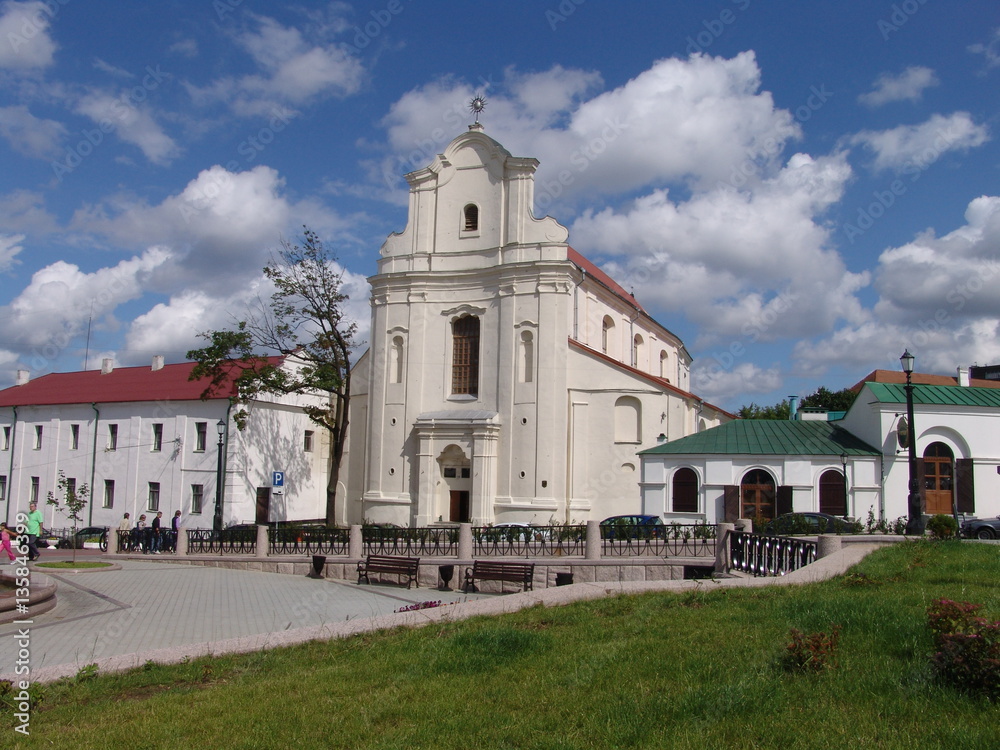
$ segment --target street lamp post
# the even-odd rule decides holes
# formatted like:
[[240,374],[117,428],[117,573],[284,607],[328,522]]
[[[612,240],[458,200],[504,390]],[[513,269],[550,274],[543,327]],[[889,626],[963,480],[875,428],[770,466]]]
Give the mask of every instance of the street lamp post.
[[901,365],[906,377],[905,389],[907,408],[907,439],[909,476],[908,493],[908,519],[906,527],[906,534],[920,536],[924,535],[924,526],[922,500],[919,492],[916,456],[916,435],[914,421],[913,386],[911,379],[913,368],[914,356],[906,349],[900,359]]
[[220,419],[216,425],[218,434],[217,467],[216,500],[213,527],[215,531],[221,531],[223,526],[223,505],[224,473],[223,459],[224,437],[226,430],[226,423]]

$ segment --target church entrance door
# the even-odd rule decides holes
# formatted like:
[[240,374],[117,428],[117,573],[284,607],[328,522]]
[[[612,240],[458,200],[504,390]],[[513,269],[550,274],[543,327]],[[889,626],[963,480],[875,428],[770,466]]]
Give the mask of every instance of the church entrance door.
[[450,514],[449,521],[456,523],[467,523],[471,520],[470,507],[470,494],[468,491],[452,490],[450,493]]

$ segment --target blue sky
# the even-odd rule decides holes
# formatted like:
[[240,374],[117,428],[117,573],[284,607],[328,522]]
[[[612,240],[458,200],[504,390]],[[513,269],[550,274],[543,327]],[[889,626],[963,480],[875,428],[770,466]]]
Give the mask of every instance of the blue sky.
[[539,158],[535,213],[551,215],[570,229],[570,243],[615,276],[658,320],[683,338],[694,358],[692,390],[727,408],[850,385],[873,368],[896,368],[904,347],[915,353],[919,370],[953,374],[956,367],[1000,362],[1000,95],[1000,6],[994,0],[806,3],[792,1],[469,3],[264,3],[257,0],[180,1],[125,5],[104,0],[0,1],[0,384],[12,385],[16,369],[45,374],[96,366],[107,356],[121,365],[147,364],[155,353],[179,362],[204,330],[224,326],[267,286],[259,273],[270,250],[308,225],[338,250],[353,310],[367,335],[367,284],[383,239],[406,224],[405,172],[422,167],[471,121],[466,106],[475,92],[486,95],[485,130],[515,155]]

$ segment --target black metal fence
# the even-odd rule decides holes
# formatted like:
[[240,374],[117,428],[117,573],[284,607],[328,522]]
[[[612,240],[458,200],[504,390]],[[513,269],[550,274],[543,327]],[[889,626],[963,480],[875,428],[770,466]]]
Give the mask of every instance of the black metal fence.
[[602,547],[602,556],[615,557],[638,556],[676,557],[714,557],[716,553],[716,526],[705,524],[636,525],[620,523],[601,527]]
[[733,530],[730,534],[730,547],[731,569],[741,571],[756,576],[782,576],[817,560],[817,543],[794,538],[760,535]]
[[256,554],[257,531],[255,526],[248,526],[225,529],[218,531],[210,529],[201,529],[187,530],[188,552],[195,554]]
[[338,555],[347,555],[349,551],[349,529],[320,527],[292,528],[271,527],[268,531],[270,554],[299,554],[306,555],[315,554]]
[[517,556],[528,557],[569,556],[581,556],[585,554],[586,525],[567,525],[563,526],[528,526],[472,527],[473,553],[476,556]]
[[121,554],[128,553],[148,553],[155,552],[172,553],[176,551],[176,534],[170,529],[161,529],[158,534],[154,534],[153,530],[147,527],[143,529],[113,530],[115,535],[117,552]]
[[437,556],[456,556],[458,551],[459,529],[450,527],[444,528],[413,528],[372,526],[362,528],[362,540],[364,554],[396,555],[430,557]]

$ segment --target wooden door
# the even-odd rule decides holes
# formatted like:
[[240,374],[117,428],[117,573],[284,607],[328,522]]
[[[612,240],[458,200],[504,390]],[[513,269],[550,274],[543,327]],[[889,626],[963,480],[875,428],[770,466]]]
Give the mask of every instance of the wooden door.
[[926,510],[927,514],[953,514],[954,475],[953,454],[949,447],[942,443],[933,443],[925,450],[923,459],[924,469],[923,485],[925,490]]
[[450,522],[465,523],[470,522],[470,493],[467,491],[453,490],[450,493]]
[[753,519],[759,518],[769,520],[775,518],[775,506],[776,492],[774,483],[770,476],[767,472],[758,469],[749,472],[745,475],[741,484],[741,517]]
[[255,523],[265,525],[269,523],[269,510],[271,491],[271,487],[257,487],[256,494],[256,510]]

